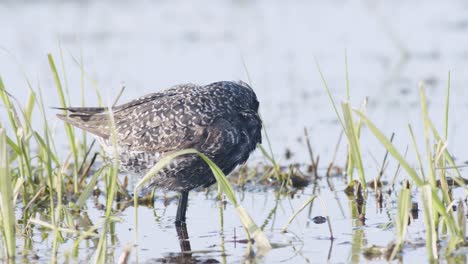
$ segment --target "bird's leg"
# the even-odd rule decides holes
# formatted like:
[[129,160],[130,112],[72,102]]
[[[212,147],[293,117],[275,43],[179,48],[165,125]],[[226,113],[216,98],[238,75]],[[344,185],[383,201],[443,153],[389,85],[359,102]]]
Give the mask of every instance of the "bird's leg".
[[181,224],[177,226],[176,224],[176,229],[179,240],[181,251],[182,253],[191,251],[191,247],[187,230],[186,224],[184,223]]
[[176,217],[176,221],[175,222],[176,226],[180,226],[180,225],[185,223],[186,217],[186,213],[188,201],[188,191],[181,191],[181,196],[180,196],[178,205]]

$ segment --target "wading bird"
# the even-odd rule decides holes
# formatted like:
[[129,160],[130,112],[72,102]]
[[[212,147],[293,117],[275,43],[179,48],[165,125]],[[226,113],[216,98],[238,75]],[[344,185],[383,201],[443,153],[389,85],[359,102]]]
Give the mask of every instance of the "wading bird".
[[[111,108],[115,123],[115,133],[117,144],[117,151],[120,169],[143,176],[162,158],[169,153],[184,149],[193,148],[204,154],[220,167],[227,176],[236,166],[246,162],[250,154],[261,141],[261,131],[262,125],[258,112],[259,103],[255,93],[249,85],[241,81],[237,82],[223,81],[203,86],[192,84],[178,85],[166,90],[141,97],[130,102]],[[144,188],[148,190],[157,187],[180,192],[180,195],[175,224],[179,225],[185,222],[185,218],[189,191],[198,187],[211,185],[216,181],[209,167],[196,153],[177,157],[165,168],[157,173]],[[91,133],[98,139],[108,157],[112,160],[115,151],[113,145],[109,109],[105,107],[70,107],[62,109],[67,111],[66,115],[58,114],[57,117],[68,123]]]

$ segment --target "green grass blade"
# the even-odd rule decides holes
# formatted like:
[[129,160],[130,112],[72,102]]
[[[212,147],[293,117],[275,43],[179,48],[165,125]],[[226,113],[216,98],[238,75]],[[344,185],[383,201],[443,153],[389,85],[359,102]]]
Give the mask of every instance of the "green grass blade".
[[317,198],[317,195],[313,195],[290,217],[288,221],[282,229],[283,234],[284,233],[288,231],[287,230],[289,226],[292,222],[297,216],[300,212],[301,212],[310,204]]
[[245,230],[246,230],[249,237],[253,237],[259,251],[258,254],[263,255],[267,253],[272,248],[269,241],[261,229],[256,225],[254,221],[243,206],[237,205],[235,208],[238,215]]
[[432,156],[430,136],[430,121],[428,113],[427,104],[427,99],[426,97],[424,88],[422,83],[420,83],[419,86],[421,109],[423,117],[424,128],[426,145],[427,157],[428,162],[429,160],[429,168],[428,172],[429,176],[429,181],[434,188],[437,186],[436,177],[434,162]]
[[11,138],[7,136],[7,143],[10,147],[17,155],[21,155],[22,154],[21,149]]
[[134,192],[137,193],[141,188],[146,183],[155,175],[162,169],[166,167],[171,161],[179,156],[183,155],[192,154],[197,154],[196,150],[190,149],[186,149],[188,150],[183,150],[175,152],[168,154],[163,158],[145,174],[145,176],[138,181],[134,188]]
[[34,107],[35,107],[36,99],[35,93],[31,92],[30,93],[29,97],[28,95],[28,100],[23,110],[25,121],[27,125],[24,127],[27,129],[26,134],[28,134],[32,131],[28,131],[31,129],[31,124]]
[[449,232],[452,237],[456,237],[459,233],[459,227],[456,225],[455,218],[452,213],[453,212],[450,208],[446,208],[444,204],[438,195],[437,191],[438,190],[433,188],[432,191],[432,198],[431,196],[432,205],[434,209],[443,219],[445,221],[448,228]]
[[408,174],[418,187],[423,185],[424,181],[419,177],[417,173],[409,164],[405,159],[402,154],[398,151],[389,139],[375,126],[373,122],[369,119],[362,113],[358,111],[355,111],[374,135],[381,143],[394,158],[399,162],[401,166]]
[[400,192],[398,199],[397,216],[395,219],[395,223],[397,239],[395,246],[389,258],[391,260],[393,260],[398,252],[400,252],[404,244],[408,226],[409,213],[411,206],[411,189],[408,183],[405,181],[404,186]]
[[462,200],[459,200],[457,208],[457,220],[458,224],[460,227],[460,234],[462,238],[466,237],[466,223],[467,217],[465,213],[465,208],[464,204]]
[[265,157],[274,165],[276,164],[275,160],[271,157],[262,145],[258,144],[257,145],[258,149],[259,148],[263,155]]
[[408,126],[412,142],[416,155],[416,156],[418,163],[420,169],[419,170],[421,174],[423,179],[425,179],[424,167],[423,166],[419,151],[418,150],[417,144],[415,138],[412,128],[412,127],[409,123]]
[[445,141],[449,140],[448,139],[448,135],[449,117],[449,108],[450,102],[451,84],[451,74],[449,70],[448,74],[447,87],[446,101],[445,116],[444,120],[445,122],[445,131],[444,129],[445,135]]
[[19,120],[18,121],[14,114],[14,108],[9,95],[6,90],[5,86],[1,77],[0,78],[0,97],[2,100],[7,110],[10,121],[10,123],[12,127],[15,132],[18,130]]
[[[466,189],[468,187],[466,187],[462,176],[454,160],[452,155],[450,153],[447,148],[444,151],[444,158],[448,161],[449,165],[453,168],[457,175],[458,176],[453,178],[455,182]],[[440,135],[436,129],[435,128],[432,122],[430,120],[430,124],[432,132],[437,142],[443,141]]]
[[226,176],[218,166],[206,156],[199,152],[197,154],[207,163],[212,171],[214,176],[221,187],[223,191],[231,202],[235,207],[237,212],[244,227],[248,232],[254,239],[259,250],[259,254],[261,255],[267,252],[271,249],[271,245],[261,229],[258,227],[245,209],[245,208],[240,205],[237,200],[233,189],[231,185],[228,181]]
[[318,69],[322,82],[326,90],[328,96],[331,102],[336,115],[343,129],[344,130],[345,130],[345,126],[343,121],[338,111],[338,109],[335,102],[330,90],[324,76],[318,63],[317,60],[315,60],[317,69]]
[[434,217],[435,212],[434,211],[432,199],[432,189],[430,185],[426,184],[426,185],[420,187],[422,198],[423,212],[426,229],[426,246],[428,255],[430,259],[438,259],[437,242],[437,235]]
[[118,148],[117,139],[114,116],[112,111],[112,107],[109,103],[108,109],[109,117],[109,125],[111,133],[111,140],[113,148],[113,159],[112,166],[109,167],[107,181],[106,189],[107,193],[106,198],[106,206],[104,219],[103,226],[97,247],[94,257],[94,263],[100,264],[101,263],[105,263],[107,259],[107,243],[108,233],[110,229],[112,220],[112,207],[114,200],[117,188],[117,180],[119,163],[118,154]]
[[106,211],[105,216],[107,221],[111,217],[112,209],[112,204],[114,200],[115,195],[117,186],[117,177],[119,165],[118,152],[118,147],[116,130],[114,117],[111,105],[108,106],[109,119],[110,123],[109,126],[111,129],[111,140],[113,148],[113,154],[114,156],[112,164],[110,168],[109,174],[109,178],[110,182],[108,183],[107,190]]
[[219,185],[220,185],[222,190],[226,195],[233,205],[237,208],[239,205],[237,201],[235,193],[231,185],[222,171],[217,165],[206,156],[203,154],[197,151],[197,153],[208,165],[212,171],[214,176],[215,177],[218,184]]
[[[78,193],[78,163],[79,165],[78,154],[75,139],[74,131],[71,125],[65,122],[64,124],[72,153],[74,158],[74,162],[73,171],[74,179],[73,184],[75,193]],[[61,107],[66,108],[67,105],[64,93],[64,89],[62,86],[60,78],[53,58],[51,54],[48,54],[48,58],[50,67],[53,75],[56,86],[60,101]],[[66,110],[64,110],[64,114],[66,114]]]
[[97,183],[99,176],[101,176],[102,172],[103,172],[103,168],[97,170],[91,178],[88,183],[84,189],[81,193],[76,203],[77,208],[79,209],[83,207],[86,202],[86,201],[91,193],[95,187]]
[[64,89],[66,96],[67,101],[68,99],[68,105],[70,102],[69,87],[68,82],[67,73],[66,69],[65,64],[61,43],[60,41],[58,42],[59,54],[60,60],[62,68],[62,72],[64,87],[66,89]]
[[350,100],[350,85],[349,78],[348,61],[347,51],[345,48],[345,78],[346,94],[346,98],[349,103]]
[[268,148],[270,153],[268,154],[261,144],[257,144],[257,145],[260,149],[261,150],[263,155],[268,158],[268,159],[272,164],[273,168],[274,167],[276,179],[279,181],[283,180],[282,179],[278,163],[276,159],[275,158],[272,146],[266,126],[261,117],[260,118],[262,121],[262,126],[263,132],[265,136]]
[[16,221],[13,200],[14,202],[13,192],[13,188],[12,181],[9,169],[9,161],[7,148],[6,133],[4,129],[0,127],[0,202],[1,224],[1,231],[6,251],[6,255],[10,258],[14,257],[16,253]]
[[[425,136],[426,141],[427,155],[427,159],[429,162],[429,179],[434,189],[437,188],[437,183],[436,174],[435,168],[438,161],[437,158],[434,160],[431,148],[431,131],[433,127],[432,122],[429,117],[427,103],[427,99],[424,87],[422,83],[420,83],[419,86],[420,97],[422,114],[423,115]],[[449,192],[445,171],[440,174],[440,182],[444,200],[446,204],[451,204],[452,202]],[[446,141],[439,140],[437,144],[445,144]],[[444,164],[440,164],[444,167],[446,162],[439,160]],[[446,148],[443,148],[443,151],[440,153],[444,153]],[[446,121],[449,119],[446,117]],[[435,157],[440,156],[439,154]]]
[[345,133],[347,136],[350,147],[351,154],[353,161],[356,166],[360,176],[360,180],[364,190],[367,190],[366,186],[366,182],[360,147],[358,135],[358,129],[355,125],[352,116],[352,111],[350,107],[349,103],[342,103],[342,108],[343,116],[345,124]]
[[59,167],[61,163],[60,162],[54,152],[50,149],[49,145],[47,145],[42,137],[36,132],[34,132],[34,135],[37,141],[42,148],[44,150],[47,152],[48,156],[49,157],[53,160],[56,165],[57,166]]

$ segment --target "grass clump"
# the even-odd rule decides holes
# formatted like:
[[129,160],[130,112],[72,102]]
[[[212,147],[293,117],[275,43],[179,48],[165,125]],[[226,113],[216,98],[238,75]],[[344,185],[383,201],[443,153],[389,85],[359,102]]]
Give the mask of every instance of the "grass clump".
[[[55,138],[44,106],[41,88],[34,89],[28,80],[27,83],[30,93],[24,106],[7,91],[0,77],[0,99],[7,110],[11,137],[7,134],[2,120],[0,124],[0,227],[6,257],[14,257],[16,253],[16,232],[25,234],[36,225],[51,231],[52,236],[52,250],[51,254],[53,261],[59,261],[60,246],[70,239],[74,239],[73,252],[77,252],[81,241],[92,237],[97,242],[93,260],[96,264],[108,261],[109,252],[108,241],[114,222],[119,220],[116,216],[120,209],[114,205],[120,190],[125,190],[117,180],[118,167],[117,158],[113,164],[95,170],[92,166],[96,156],[90,155],[90,146],[86,146],[86,137],[78,137],[73,127],[65,123],[66,135],[68,139],[69,151],[65,159],[56,149]],[[201,153],[189,149],[185,154],[199,155],[209,166],[218,182],[219,190],[224,193],[233,204],[248,235],[254,239],[260,252],[266,252],[272,247],[263,232],[255,223],[242,205],[238,202],[234,191],[221,170],[214,163]],[[103,182],[105,197],[103,217],[98,223],[84,227],[76,226],[76,215],[87,206],[87,201],[99,181]],[[66,75],[61,75],[52,55],[47,56],[61,107],[67,107],[69,102]],[[23,208],[21,212],[23,225],[17,230],[15,215],[15,197],[21,197]],[[39,112],[42,120],[42,129],[36,130],[31,123],[35,112]],[[84,76],[83,62],[80,60],[81,80],[83,88]],[[113,144],[116,149],[116,140],[113,134]],[[170,161],[161,161],[158,166]],[[110,127],[114,127],[112,117]],[[279,166],[274,166],[276,171]],[[8,166],[14,164],[13,168]],[[96,89],[100,101],[100,96]]]
[[[456,175],[451,177],[461,186],[466,188],[458,168],[454,164],[453,158],[448,151],[446,142],[442,140],[438,133],[434,127],[428,113],[427,100],[424,87],[420,83],[419,90],[422,118],[424,126],[424,138],[426,145],[426,153],[427,165],[425,171],[422,166],[421,156],[417,148],[415,149],[418,162],[421,166],[419,172],[415,170],[387,137],[360,111],[356,111],[357,115],[359,116],[374,135],[386,149],[399,163],[406,172],[421,193],[426,230],[426,242],[429,259],[437,259],[439,255],[437,248],[440,231],[446,228],[448,231],[448,245],[446,249],[446,254],[451,254],[460,246],[464,244],[465,240],[464,232],[465,226],[457,223],[457,217],[452,208],[453,202],[447,182],[448,171],[444,169],[440,170],[436,168],[444,168],[451,165]],[[403,211],[407,210],[406,203],[399,203],[398,211]],[[411,126],[409,126],[411,138],[413,142],[413,146],[416,146]],[[447,134],[448,118],[448,114],[445,117],[445,134]],[[400,226],[398,234],[398,238],[403,234],[403,230]],[[401,244],[401,238],[397,239]],[[437,143],[432,145],[433,140]],[[428,174],[428,178],[423,177]],[[446,103],[450,102],[447,98]]]
[[[2,221],[9,221],[2,224],[3,237],[9,241],[4,244],[9,257],[13,257],[16,253],[13,249],[17,246],[11,246],[13,230],[21,234],[28,240],[30,230],[35,226],[40,226],[52,230],[52,259],[57,262],[59,246],[69,239],[65,234],[78,234],[84,237],[92,237],[96,235],[86,230],[78,230],[73,220],[75,218],[70,208],[78,210],[83,208],[84,202],[95,185],[97,176],[88,181],[87,175],[82,175],[80,184],[78,175],[85,172],[84,168],[88,168],[92,165],[88,160],[86,145],[81,148],[76,140],[73,128],[66,129],[71,151],[63,160],[55,147],[56,143],[43,100],[43,94],[40,86],[35,90],[27,79],[26,82],[29,89],[29,95],[24,106],[8,92],[0,77],[0,99],[6,110],[9,122],[0,121],[0,127],[8,127],[9,134],[2,128],[2,149],[10,149],[0,154],[3,164],[12,165],[8,167],[2,166],[0,190],[2,201]],[[57,93],[62,103],[66,102],[65,95],[55,63],[50,53],[48,59],[57,88]],[[17,230],[11,228],[15,210],[19,205],[21,209],[21,219],[17,220],[22,224],[17,226]],[[40,124],[42,120],[42,128],[33,127],[32,122],[37,111]],[[80,195],[79,209],[73,201],[77,200]],[[32,244],[24,243],[25,251]],[[19,197],[19,204],[12,203]],[[87,192],[78,192],[83,188]],[[41,215],[41,219],[37,219],[37,215]],[[12,204],[10,209],[8,202]]]
[[[364,108],[357,110],[352,110],[349,101],[349,84],[347,60],[345,55],[346,77],[346,92],[347,102],[341,103],[341,114],[338,110],[337,106],[320,68],[317,63],[319,73],[336,115],[348,141],[348,167],[347,171],[349,185],[347,190],[350,194],[355,189],[351,185],[356,185],[353,175],[353,170],[358,169],[360,184],[366,192],[366,180],[359,141],[362,124],[366,126],[389,154],[394,157],[409,177],[410,180],[400,192],[397,214],[395,220],[397,237],[395,247],[391,249],[390,259],[394,259],[396,255],[401,249],[405,241],[405,236],[407,229],[410,202],[409,198],[411,191],[408,186],[415,186],[421,194],[427,236],[426,241],[429,259],[439,259],[439,253],[437,248],[441,233],[448,231],[447,239],[448,243],[445,254],[450,255],[458,248],[465,244],[465,224],[460,214],[456,215],[452,207],[454,201],[448,183],[448,178],[453,179],[458,185],[467,190],[464,180],[454,161],[453,157],[448,150],[447,141],[448,134],[450,93],[450,72],[448,78],[444,116],[444,137],[442,138],[435,127],[429,115],[427,99],[423,84],[419,84],[419,98],[421,109],[421,118],[424,129],[424,133],[425,151],[423,155],[419,152],[411,125],[408,125],[411,140],[420,169],[413,168],[408,159],[395,147],[393,143],[364,113]],[[427,162],[424,167],[423,158],[424,155]],[[355,115],[358,119],[357,123],[354,119]],[[447,168],[453,168],[450,172]]]

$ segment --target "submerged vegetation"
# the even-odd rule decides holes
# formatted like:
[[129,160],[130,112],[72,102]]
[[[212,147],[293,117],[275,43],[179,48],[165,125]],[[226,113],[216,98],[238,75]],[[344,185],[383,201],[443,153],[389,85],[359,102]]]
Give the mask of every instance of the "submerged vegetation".
[[[310,184],[317,186],[318,180],[325,179],[332,191],[336,192],[331,179],[332,173],[342,177],[348,186],[345,191],[351,202],[351,216],[353,220],[353,245],[367,257],[381,257],[392,260],[401,256],[407,242],[408,225],[413,221],[414,197],[419,195],[426,229],[426,245],[428,258],[433,260],[454,255],[458,249],[467,245],[466,236],[466,212],[464,200],[468,189],[447,144],[450,94],[450,74],[448,80],[443,137],[436,129],[429,115],[425,90],[421,83],[419,89],[421,111],[424,128],[425,150],[424,155],[419,151],[411,125],[407,125],[419,168],[414,168],[404,153],[397,149],[391,138],[387,137],[365,114],[367,99],[355,110],[350,103],[350,87],[346,61],[346,101],[341,104],[341,112],[322,72],[318,70],[347,141],[348,151],[347,162],[343,169],[335,164],[334,158],[323,175],[318,171],[320,158],[314,155],[307,130],[305,130],[305,138],[310,159],[310,164],[284,166],[276,159],[266,129],[264,135],[267,146],[258,146],[268,164],[243,166],[228,179],[217,166],[205,156],[195,150],[182,150],[164,158],[134,186],[131,192],[137,194],[141,185],[178,155],[197,154],[210,166],[217,180],[218,198],[221,202],[226,196],[238,213],[246,234],[248,246],[247,258],[254,256],[250,243],[255,242],[258,255],[264,255],[271,249],[271,245],[264,233],[266,224],[273,219],[278,207],[277,203],[262,226],[257,225],[237,197],[235,190],[243,191],[248,184],[266,186],[274,190],[276,201],[282,196],[293,195],[298,190]],[[118,164],[100,165],[98,155],[92,155],[94,142],[90,143],[85,134],[81,138],[71,125],[65,124],[69,150],[65,156],[59,151],[43,101],[43,94],[41,88],[34,89],[28,79],[29,94],[26,103],[22,104],[9,92],[0,78],[0,97],[9,120],[0,120],[0,210],[1,256],[5,259],[18,257],[17,237],[23,237],[23,256],[27,256],[33,242],[31,236],[32,230],[38,227],[49,230],[52,237],[52,261],[58,261],[59,247],[67,241],[73,241],[73,248],[65,260],[78,257],[80,243],[85,240],[94,240],[94,253],[92,259],[95,263],[113,262],[109,258],[109,240],[121,213],[133,203],[135,210],[135,245],[138,245],[138,205],[153,206],[154,192],[144,197],[127,193],[129,186],[128,179],[118,177]],[[396,230],[393,244],[365,247],[363,228],[366,220],[366,202],[370,194],[375,194],[376,201],[382,204],[384,193],[397,193],[397,202],[393,222],[388,225]],[[361,131],[366,128],[371,132],[386,151],[381,173],[371,181],[367,178],[360,143]],[[304,201],[303,206],[298,207],[281,230],[286,234],[291,223],[307,208],[311,211],[315,201],[319,200],[323,215],[313,220],[318,223],[328,222],[329,237],[325,238],[333,241],[337,235],[333,230],[333,223],[326,204],[314,186],[314,191]],[[70,105],[66,69],[60,74],[53,57],[49,54],[48,59],[62,108]],[[92,196],[103,196],[106,203],[98,205],[104,212],[96,225],[85,220],[86,201]],[[382,177],[389,155],[400,164],[391,185],[382,181]],[[81,60],[75,60],[81,69],[82,91],[86,75]],[[121,257],[122,263],[127,261],[132,248],[128,246]],[[463,188],[465,196],[455,197],[453,188]],[[32,118],[41,118],[42,128],[32,126]],[[394,180],[398,176],[402,186],[396,185]],[[408,177],[400,176],[400,167]],[[237,184],[238,188],[234,190],[231,184]],[[63,55],[59,54],[63,65]],[[97,88],[97,97],[101,98]]]

